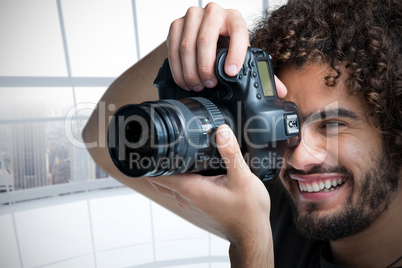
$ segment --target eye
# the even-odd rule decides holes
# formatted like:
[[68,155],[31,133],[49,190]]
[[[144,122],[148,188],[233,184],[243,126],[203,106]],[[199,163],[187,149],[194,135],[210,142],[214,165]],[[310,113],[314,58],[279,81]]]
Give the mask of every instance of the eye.
[[343,125],[343,123],[336,121],[328,121],[330,122],[326,122],[321,126],[328,129],[329,128],[337,128]]
[[339,128],[346,126],[346,124],[340,121],[332,120],[328,121],[325,121],[321,123],[319,128],[321,132],[323,132],[326,134],[337,134],[339,130]]

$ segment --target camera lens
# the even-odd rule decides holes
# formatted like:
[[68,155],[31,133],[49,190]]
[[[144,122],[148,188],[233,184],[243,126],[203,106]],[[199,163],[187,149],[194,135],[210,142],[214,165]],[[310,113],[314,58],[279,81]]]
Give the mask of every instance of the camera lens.
[[207,99],[199,97],[176,100],[170,99],[125,106],[118,110],[111,120],[109,127],[108,139],[110,155],[116,166],[126,175],[133,177],[168,175],[174,174],[212,170],[218,173],[224,168],[215,144],[215,137],[216,129],[222,124],[234,125],[234,119],[226,108],[219,107]]

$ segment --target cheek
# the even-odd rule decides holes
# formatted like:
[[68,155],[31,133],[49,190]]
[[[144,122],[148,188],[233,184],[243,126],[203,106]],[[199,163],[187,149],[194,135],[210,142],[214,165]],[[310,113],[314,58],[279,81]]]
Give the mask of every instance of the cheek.
[[374,152],[368,148],[365,148],[368,143],[365,145],[362,141],[358,140],[346,139],[339,139],[338,154],[337,159],[339,166],[343,166],[353,173],[355,177],[357,174],[358,176],[357,172],[361,172],[362,169],[370,163],[367,162],[369,158],[367,154],[370,152],[370,154]]

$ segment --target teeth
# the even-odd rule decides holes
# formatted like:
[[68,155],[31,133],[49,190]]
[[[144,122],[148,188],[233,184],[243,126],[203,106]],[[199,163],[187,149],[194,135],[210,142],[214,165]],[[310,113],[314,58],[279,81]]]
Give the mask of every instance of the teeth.
[[342,185],[345,181],[345,179],[340,178],[342,179],[328,179],[324,181],[317,181],[310,183],[299,181],[298,182],[300,191],[305,192],[326,192],[335,190],[338,186]]
[[312,192],[313,190],[312,186],[309,184],[305,185],[307,186],[307,190],[308,192]]
[[320,191],[320,189],[317,183],[313,183],[312,186],[314,192]]
[[325,187],[324,183],[322,182],[319,183],[320,190],[323,190]]

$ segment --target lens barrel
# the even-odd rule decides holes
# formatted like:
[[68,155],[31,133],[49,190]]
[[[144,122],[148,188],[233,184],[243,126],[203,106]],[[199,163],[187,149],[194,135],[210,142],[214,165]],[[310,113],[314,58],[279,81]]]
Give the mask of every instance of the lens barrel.
[[222,124],[228,124],[234,129],[235,122],[230,112],[225,108],[219,107],[209,100],[201,97],[194,97],[178,100],[168,99],[151,102],[146,102],[136,105],[127,105],[118,110],[110,122],[108,135],[109,151],[112,159],[118,169],[126,175],[131,177],[156,176],[205,171],[211,170],[221,174],[224,167],[216,147],[215,137],[216,129]]

